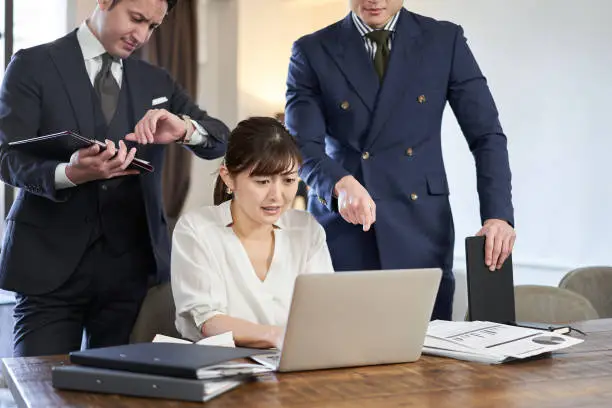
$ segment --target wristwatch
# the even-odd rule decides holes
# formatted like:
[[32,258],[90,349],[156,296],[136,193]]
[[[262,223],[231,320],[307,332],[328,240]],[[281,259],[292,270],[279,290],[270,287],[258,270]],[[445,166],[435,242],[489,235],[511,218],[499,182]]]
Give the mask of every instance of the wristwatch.
[[185,126],[185,135],[182,137],[176,140],[176,143],[183,144],[187,144],[189,143],[191,139],[191,135],[189,131],[191,123],[191,118],[187,115],[183,114],[179,116],[183,119]]

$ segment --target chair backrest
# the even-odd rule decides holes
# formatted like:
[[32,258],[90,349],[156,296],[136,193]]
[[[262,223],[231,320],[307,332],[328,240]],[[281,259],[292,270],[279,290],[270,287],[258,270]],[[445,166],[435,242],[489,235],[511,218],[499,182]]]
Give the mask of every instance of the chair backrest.
[[175,306],[170,283],[168,282],[150,288],[144,300],[130,337],[130,343],[151,342],[156,334],[161,334],[172,337],[181,338],[175,326]]
[[588,299],[577,293],[561,288],[550,286],[528,285],[519,285],[515,287],[515,298],[516,320],[520,322],[567,323],[585,320],[597,319],[599,315]]
[[560,288],[567,289],[580,294],[589,300],[593,306],[597,311],[600,318],[612,318],[612,267],[600,266],[593,266],[574,269],[565,275],[559,284]]

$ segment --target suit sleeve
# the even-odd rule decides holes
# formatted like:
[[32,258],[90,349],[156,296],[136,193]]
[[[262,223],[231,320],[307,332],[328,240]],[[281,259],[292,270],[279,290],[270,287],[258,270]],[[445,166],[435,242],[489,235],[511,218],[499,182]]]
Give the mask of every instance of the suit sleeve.
[[448,99],[472,153],[475,159],[477,178],[477,186],[480,202],[480,214],[482,222],[492,218],[503,219],[514,225],[514,217],[511,196],[511,175],[507,147],[507,139],[500,124],[496,106],[486,81],[468,45],[461,27],[457,27],[450,78]]
[[320,198],[321,202],[331,211],[335,210],[335,200],[332,196],[335,184],[342,178],[350,174],[343,166],[329,157],[325,151],[325,143],[326,127],[321,92],[317,78],[298,42],[293,45],[288,72],[287,85],[285,117],[286,126],[296,139],[303,156],[303,164],[300,170],[300,176],[316,193]]
[[184,114],[189,116],[201,126],[207,132],[207,142],[201,145],[186,145],[186,147],[193,151],[198,157],[205,159],[214,159],[223,156],[226,150],[229,133],[228,127],[220,120],[212,117],[204,110],[200,109],[198,105],[194,103],[183,88],[167,74],[173,85],[173,90],[171,102],[171,112],[178,115]]
[[0,176],[3,182],[31,193],[56,201],[66,201],[70,195],[69,191],[55,190],[55,170],[60,161],[47,160],[18,151],[7,144],[11,142],[38,136],[41,113],[41,87],[32,71],[36,68],[36,62],[23,51],[19,51],[12,59],[6,71],[0,92]]

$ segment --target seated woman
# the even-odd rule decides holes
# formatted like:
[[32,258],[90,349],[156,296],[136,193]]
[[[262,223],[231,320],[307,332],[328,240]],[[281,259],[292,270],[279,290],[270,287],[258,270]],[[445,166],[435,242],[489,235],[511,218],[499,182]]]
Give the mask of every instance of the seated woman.
[[300,274],[334,272],[323,229],[309,213],[290,208],[295,197],[298,185],[297,169],[302,159],[294,139],[278,121],[272,118],[255,117],[240,122],[230,135],[225,159],[220,169],[214,196],[215,206],[204,206],[181,216],[173,233],[171,268],[172,288],[176,306],[177,328],[184,337],[195,341],[205,337],[232,331],[235,343],[239,346],[264,348],[281,347],[296,276]]

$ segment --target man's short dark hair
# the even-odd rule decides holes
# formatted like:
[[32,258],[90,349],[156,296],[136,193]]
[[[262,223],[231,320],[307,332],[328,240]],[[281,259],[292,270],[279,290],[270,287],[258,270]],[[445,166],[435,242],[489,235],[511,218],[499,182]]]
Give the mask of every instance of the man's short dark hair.
[[[166,0],[166,1],[168,5],[168,9],[167,11],[169,12],[175,7],[178,2],[178,0]],[[110,8],[111,9],[118,3],[119,3],[120,0],[112,0],[112,2]]]

